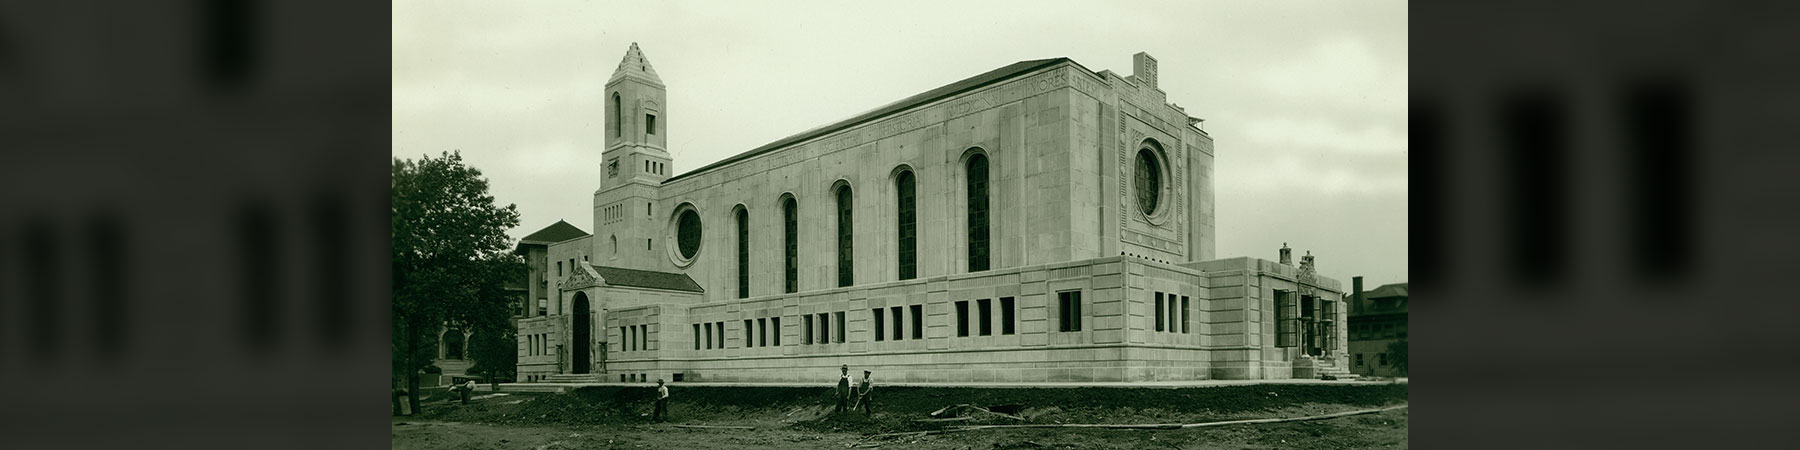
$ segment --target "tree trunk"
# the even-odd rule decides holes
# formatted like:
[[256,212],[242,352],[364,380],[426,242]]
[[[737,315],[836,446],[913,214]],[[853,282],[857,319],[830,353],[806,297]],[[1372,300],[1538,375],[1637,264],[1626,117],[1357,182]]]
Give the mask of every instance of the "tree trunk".
[[418,343],[418,329],[417,324],[409,324],[407,331],[407,353],[406,357],[408,373],[408,401],[412,412],[415,416],[420,413],[419,388],[420,378],[418,366],[416,359]]

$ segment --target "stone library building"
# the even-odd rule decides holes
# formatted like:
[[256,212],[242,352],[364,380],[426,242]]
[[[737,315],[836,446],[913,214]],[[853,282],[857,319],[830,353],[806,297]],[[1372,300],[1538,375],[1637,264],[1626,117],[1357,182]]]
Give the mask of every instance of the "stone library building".
[[671,172],[670,135],[682,129],[681,116],[666,103],[667,86],[635,43],[605,85],[603,160],[592,199],[592,234],[560,221],[522,239],[517,249],[531,265],[524,317],[518,321],[520,382],[728,381],[797,382],[836,379],[840,365],[871,371],[883,382],[1059,382],[1301,378],[1344,372],[1345,313],[1339,281],[1317,274],[1310,253],[1296,263],[1284,244],[1276,260],[1215,256],[1213,139],[1158,87],[1157,59],[1139,52],[1130,75],[1091,70],[1067,58],[1022,61],[971,77],[678,174]]

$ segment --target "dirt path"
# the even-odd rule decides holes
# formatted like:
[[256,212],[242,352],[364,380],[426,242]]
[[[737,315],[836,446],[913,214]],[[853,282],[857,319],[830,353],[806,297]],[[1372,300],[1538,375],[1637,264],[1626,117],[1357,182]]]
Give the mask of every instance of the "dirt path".
[[1401,409],[1382,413],[1312,422],[1231,426],[1188,430],[1025,429],[1015,430],[984,430],[942,435],[868,441],[859,433],[814,432],[773,425],[761,425],[755,430],[684,429],[665,424],[645,425],[504,426],[448,422],[394,421],[392,446],[396,449],[564,449],[587,448],[614,449],[702,449],[829,448],[833,449],[860,448],[949,450],[960,449],[1128,449],[1151,448],[1197,449],[1279,449],[1407,448],[1407,410]]
[[[1270,385],[1164,389],[889,388],[872,417],[851,413],[834,414],[828,389],[749,387],[683,387],[676,391],[668,424],[648,421],[650,389],[622,387],[585,388],[566,394],[523,394],[481,398],[464,405],[439,399],[426,403],[423,414],[393,420],[392,446],[403,449],[558,449],[581,448],[637,449],[772,448],[1032,449],[1055,448],[1075,449],[1406,448],[1407,409],[1305,422],[1230,425],[1208,428],[1164,430],[1124,430],[1084,428],[988,429],[924,436],[909,435],[874,439],[873,434],[941,429],[958,425],[1101,423],[1117,424],[1186,423],[1310,416],[1404,404],[1407,396],[1405,385],[1317,386]],[[963,403],[1006,408],[1003,414],[962,412],[964,421],[919,422],[943,408]],[[676,425],[749,426],[754,430],[680,428]]]

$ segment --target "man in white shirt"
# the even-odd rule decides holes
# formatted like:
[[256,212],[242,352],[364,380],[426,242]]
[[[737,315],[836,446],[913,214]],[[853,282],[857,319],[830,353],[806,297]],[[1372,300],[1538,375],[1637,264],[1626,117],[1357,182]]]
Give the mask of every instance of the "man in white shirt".
[[657,382],[658,384],[657,390],[658,394],[658,398],[655,402],[653,414],[653,420],[663,420],[666,413],[666,408],[667,400],[669,396],[669,392],[663,380],[659,378]]
[[852,385],[852,380],[846,364],[841,367],[842,375],[838,383],[836,392],[837,400],[836,412],[845,412],[853,392]]
[[467,404],[470,398],[470,396],[476,385],[473,380],[468,380],[461,384],[455,385],[450,389],[451,393],[459,395],[462,404]]

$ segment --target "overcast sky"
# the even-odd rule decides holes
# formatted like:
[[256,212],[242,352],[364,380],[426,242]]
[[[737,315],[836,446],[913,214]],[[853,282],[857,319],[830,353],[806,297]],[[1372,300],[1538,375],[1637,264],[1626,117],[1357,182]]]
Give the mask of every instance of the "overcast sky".
[[1218,257],[1251,256],[1274,260],[1282,243],[1317,256],[1321,273],[1348,283],[1352,275],[1365,275],[1365,288],[1407,280],[1407,10],[1401,1],[1309,2],[882,1],[850,2],[478,1],[395,1],[393,33],[393,156],[407,159],[457,149],[489,178],[498,202],[518,204],[522,225],[510,233],[515,239],[562,219],[592,233],[591,193],[598,187],[603,142],[603,86],[632,42],[637,42],[668,88],[665,120],[676,175],[790,135],[1021,60],[1068,57],[1092,70],[1131,74],[1131,55],[1144,50],[1159,59],[1160,87],[1214,136]]

